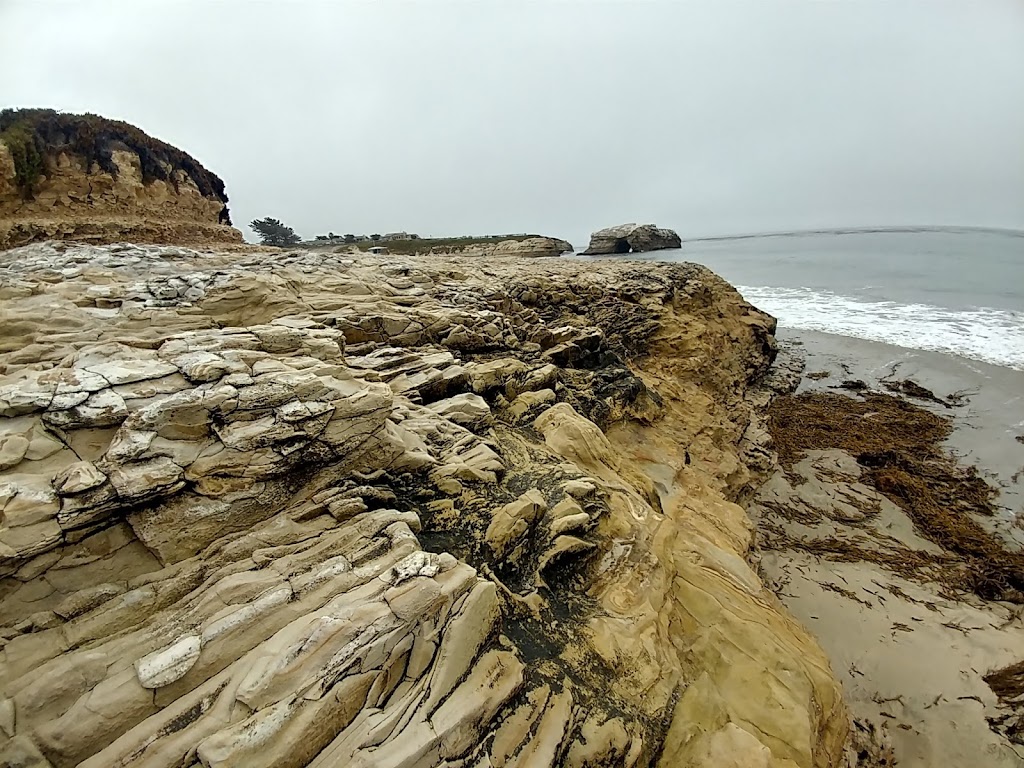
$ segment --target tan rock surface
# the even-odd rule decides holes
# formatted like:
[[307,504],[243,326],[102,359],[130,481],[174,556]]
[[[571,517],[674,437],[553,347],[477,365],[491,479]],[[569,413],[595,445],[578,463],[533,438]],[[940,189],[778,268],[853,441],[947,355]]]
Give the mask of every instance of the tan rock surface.
[[849,721],[820,647],[783,610],[748,565],[752,526],[739,505],[769,466],[754,406],[774,350],[773,323],[714,275],[698,266],[437,257],[351,257],[317,252],[225,253],[166,246],[45,244],[0,253],[0,509],[0,763],[47,766],[597,766],[837,766]]

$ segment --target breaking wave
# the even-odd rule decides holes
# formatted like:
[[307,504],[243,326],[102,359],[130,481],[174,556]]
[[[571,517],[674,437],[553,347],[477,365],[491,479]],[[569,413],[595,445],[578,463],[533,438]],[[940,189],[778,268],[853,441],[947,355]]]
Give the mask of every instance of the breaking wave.
[[780,325],[794,329],[819,331],[923,350],[954,354],[971,359],[1024,371],[1024,313],[1009,310],[981,307],[958,310],[924,304],[904,304],[888,301],[872,301],[805,288],[756,287],[740,286],[739,290],[749,302],[778,318]]

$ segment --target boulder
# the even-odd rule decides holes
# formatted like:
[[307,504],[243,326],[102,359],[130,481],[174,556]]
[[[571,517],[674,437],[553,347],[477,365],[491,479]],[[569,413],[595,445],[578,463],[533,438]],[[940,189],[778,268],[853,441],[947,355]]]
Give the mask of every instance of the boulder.
[[669,249],[677,249],[681,247],[681,239],[675,231],[657,227],[652,224],[639,225],[630,223],[600,230],[593,233],[588,247],[582,254],[587,255],[595,255],[635,253]]

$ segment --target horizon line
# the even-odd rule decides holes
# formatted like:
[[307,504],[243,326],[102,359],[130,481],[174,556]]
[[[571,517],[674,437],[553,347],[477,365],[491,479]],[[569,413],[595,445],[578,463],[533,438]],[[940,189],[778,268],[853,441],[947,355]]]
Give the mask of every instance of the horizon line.
[[886,226],[838,227],[742,233],[723,235],[681,238],[682,242],[696,242],[749,239],[772,237],[790,237],[835,234],[905,233],[936,231],[957,232],[985,232],[1020,237],[1024,237],[1024,229],[970,225],[892,225]]

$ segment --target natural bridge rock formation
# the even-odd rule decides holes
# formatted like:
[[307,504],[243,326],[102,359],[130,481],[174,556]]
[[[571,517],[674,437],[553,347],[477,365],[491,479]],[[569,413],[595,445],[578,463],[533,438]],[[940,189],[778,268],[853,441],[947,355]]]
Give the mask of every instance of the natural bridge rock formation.
[[217,243],[242,242],[241,234],[230,225],[223,182],[186,153],[149,136],[133,126],[93,115],[70,115],[47,110],[5,110],[0,113],[0,248],[46,239],[72,239],[92,242]]
[[651,224],[625,224],[593,232],[588,248],[582,254],[587,255],[607,255],[681,248],[681,240],[678,234],[672,230],[657,227]]
[[810,636],[784,613],[747,563],[752,527],[738,503],[773,464],[755,406],[769,396],[763,380],[774,353],[773,322],[701,266],[441,257],[359,257],[311,252],[217,253],[177,247],[44,243],[0,254],[0,764],[37,767],[388,766],[834,766],[846,737],[847,717],[825,657]]

